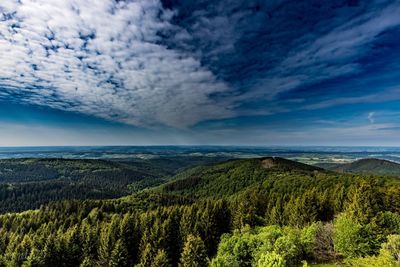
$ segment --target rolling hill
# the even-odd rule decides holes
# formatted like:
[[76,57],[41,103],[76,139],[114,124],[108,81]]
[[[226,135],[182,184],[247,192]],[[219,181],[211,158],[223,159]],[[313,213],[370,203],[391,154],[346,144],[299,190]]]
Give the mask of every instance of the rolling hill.
[[350,163],[340,164],[322,164],[317,166],[330,170],[343,173],[357,173],[364,174],[381,175],[396,176],[400,176],[400,164],[398,163],[386,160],[373,158],[368,158],[366,159],[361,159]]

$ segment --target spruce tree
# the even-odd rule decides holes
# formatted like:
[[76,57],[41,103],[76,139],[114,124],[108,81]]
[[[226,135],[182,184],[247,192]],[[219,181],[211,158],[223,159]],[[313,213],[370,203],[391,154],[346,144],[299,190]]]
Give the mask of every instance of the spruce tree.
[[31,251],[31,252],[22,266],[25,267],[36,267],[45,266],[45,263],[41,253],[37,248],[33,248]]
[[188,235],[185,243],[184,246],[182,254],[181,253],[180,267],[207,267],[208,265],[208,259],[205,246],[203,241],[202,240],[199,236],[195,236],[190,234],[191,235]]
[[154,256],[154,248],[149,244],[147,244],[147,245],[143,250],[141,254],[140,263],[139,267],[151,267],[152,265],[153,260]]
[[171,266],[168,259],[167,255],[164,250],[158,250],[157,254],[154,259],[154,261],[152,265],[152,267],[169,267]]
[[116,243],[114,248],[111,254],[111,256],[109,264],[110,267],[127,267],[129,266],[128,261],[128,252],[126,246],[120,238]]

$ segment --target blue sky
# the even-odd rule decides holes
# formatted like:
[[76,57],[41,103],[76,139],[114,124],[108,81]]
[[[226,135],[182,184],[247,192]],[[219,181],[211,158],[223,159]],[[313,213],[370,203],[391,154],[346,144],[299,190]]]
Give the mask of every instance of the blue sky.
[[400,1],[373,1],[256,1],[232,0],[218,1],[138,0],[134,1],[22,0],[6,0],[0,2],[0,146],[53,145],[231,144],[238,145],[373,145],[400,146],[400,15]]

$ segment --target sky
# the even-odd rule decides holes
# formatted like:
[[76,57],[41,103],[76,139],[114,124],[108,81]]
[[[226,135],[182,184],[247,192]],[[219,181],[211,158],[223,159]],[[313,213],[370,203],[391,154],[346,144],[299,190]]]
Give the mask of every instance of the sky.
[[93,145],[158,145],[163,144],[186,145],[194,144],[247,145],[344,145],[400,146],[400,2],[381,0],[362,1],[352,0],[343,1],[221,0],[101,0],[1,0],[0,5],[0,146]]

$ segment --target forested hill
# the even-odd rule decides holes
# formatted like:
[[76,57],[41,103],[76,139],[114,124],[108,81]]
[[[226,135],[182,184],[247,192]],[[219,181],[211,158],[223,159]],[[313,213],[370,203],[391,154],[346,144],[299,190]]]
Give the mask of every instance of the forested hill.
[[[215,196],[229,196],[249,188],[262,185],[266,186],[273,185],[283,191],[287,191],[301,183],[318,186],[323,186],[326,181],[322,181],[328,172],[321,168],[304,164],[278,157],[267,157],[263,158],[234,160],[209,166],[197,167],[178,174],[168,183],[162,186],[162,191],[198,197]],[[321,183],[318,182],[322,179]],[[347,180],[347,178],[342,179]]]
[[110,161],[95,159],[38,159],[34,158],[20,159],[8,159],[0,160],[0,212],[15,211],[20,211],[39,208],[41,205],[55,201],[70,199],[101,199],[116,198],[156,185],[163,183],[166,178],[174,175],[181,170],[196,165],[200,165],[222,160],[224,158],[194,157],[172,157],[156,158],[144,160],[137,159],[133,160],[119,160]]
[[166,174],[155,168],[150,168],[145,164],[129,164],[99,160],[91,160],[87,159],[81,160],[59,159],[9,159],[11,160],[0,160],[0,211],[19,211],[38,208],[41,205],[54,201],[58,201],[66,199],[91,199],[114,198],[129,194],[129,190],[128,185],[138,183],[146,179],[151,181]]
[[400,164],[395,162],[381,159],[371,158],[361,159],[353,162],[341,164],[326,164],[316,165],[323,168],[334,171],[340,172],[355,173],[366,174],[379,175],[383,175],[400,176]]

